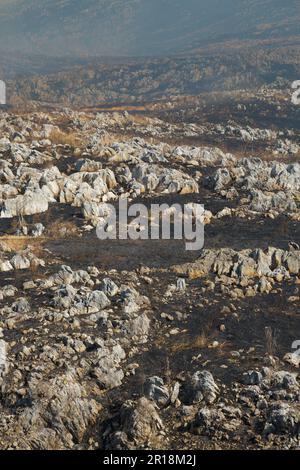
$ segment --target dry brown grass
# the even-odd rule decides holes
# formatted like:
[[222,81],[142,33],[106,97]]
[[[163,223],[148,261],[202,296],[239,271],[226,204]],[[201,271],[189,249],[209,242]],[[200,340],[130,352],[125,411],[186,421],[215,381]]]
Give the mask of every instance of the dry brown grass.
[[209,343],[209,339],[207,335],[203,332],[196,337],[192,339],[194,340],[178,342],[171,346],[171,349],[170,347],[172,353],[176,353],[188,350],[195,349],[203,349],[207,347]]
[[113,133],[105,133],[101,138],[101,144],[104,146],[109,146],[114,143],[117,142],[124,141],[122,140],[126,139],[126,135],[124,133],[124,135],[111,132]]
[[80,145],[80,140],[78,136],[74,133],[66,133],[56,129],[53,129],[50,135],[50,138],[51,142],[57,145],[68,145],[71,147],[76,147]]
[[28,247],[32,240],[33,239],[27,236],[19,236],[9,235],[7,236],[1,237],[0,241],[3,241],[8,248],[9,249],[16,252],[24,250]]
[[[48,240],[44,237],[38,237],[34,238],[27,236],[15,236],[11,235],[9,236],[1,237],[0,240],[5,246],[4,251],[15,253],[20,253],[29,250],[35,257],[39,259],[43,259],[45,254],[44,249],[44,243]],[[33,272],[37,271],[39,267],[39,263],[34,261],[33,261],[29,269]]]
[[43,257],[43,247],[45,243],[51,239],[67,238],[78,234],[78,229],[74,221],[68,221],[58,220],[49,224],[46,234],[46,236],[36,237],[29,236],[7,235],[0,237],[0,242],[2,242],[6,249],[14,252],[18,252],[23,251],[29,248],[32,253],[37,257]]
[[78,233],[78,229],[74,221],[66,221],[58,220],[53,222],[48,226],[47,231],[48,238],[55,238],[53,239],[62,238],[66,238],[71,237],[77,234]]
[[147,116],[140,114],[135,114],[130,116],[135,123],[139,124],[143,124],[145,125],[149,123],[149,118]]
[[277,350],[277,345],[276,332],[270,327],[265,327],[265,337],[266,347],[266,351],[268,355],[273,357],[275,354]]
[[123,112],[127,111],[128,112],[141,111],[143,112],[147,110],[150,106],[146,105],[148,104],[142,105],[135,105],[131,104],[133,105],[123,105],[117,106],[113,105],[89,107],[80,108],[81,111],[89,113],[102,112]]

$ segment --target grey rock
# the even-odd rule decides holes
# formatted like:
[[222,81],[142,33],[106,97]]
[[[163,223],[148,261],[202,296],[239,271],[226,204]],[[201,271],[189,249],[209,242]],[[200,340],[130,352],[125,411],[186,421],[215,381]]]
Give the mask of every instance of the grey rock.
[[43,232],[44,232],[45,228],[42,223],[36,223],[32,228],[31,232],[34,237],[38,237],[42,236]]
[[155,376],[147,379],[144,385],[144,392],[146,397],[154,401],[158,406],[162,407],[166,406],[170,399],[169,393],[167,387],[165,387],[164,382],[160,377]]
[[18,313],[26,313],[30,311],[30,305],[27,299],[25,298],[20,298],[12,304],[12,310]]
[[187,404],[198,403],[204,401],[210,404],[216,401],[220,391],[218,386],[215,382],[212,374],[208,371],[198,371],[191,377],[190,381],[186,382],[182,388],[182,393],[180,394],[180,398],[183,402]]
[[110,297],[112,297],[116,295],[119,291],[119,289],[115,282],[108,278],[104,278],[102,282],[103,282],[103,284],[102,289],[104,293]]
[[245,373],[243,377],[243,383],[245,383],[247,385],[259,385],[261,384],[263,379],[263,374],[262,376],[261,372],[255,371],[250,371],[246,373]]
[[295,374],[285,371],[278,371],[273,374],[272,379],[272,386],[278,388],[282,388],[288,390],[298,390],[299,388],[299,384],[297,380],[297,374]]
[[86,301],[86,305],[89,313],[95,313],[99,311],[104,309],[110,305],[110,301],[103,291],[93,291],[92,293],[88,295],[88,297]]
[[[119,413],[115,420],[115,425],[118,429],[117,433],[120,440],[120,431],[122,434],[122,443],[127,449],[142,448],[149,445],[152,448],[162,448],[163,444],[163,437],[161,433],[164,427],[161,419],[153,402],[142,396],[137,402],[127,401],[122,405]],[[105,449],[112,449],[116,442],[116,432],[108,433],[108,434],[105,440]]]
[[286,434],[290,436],[298,436],[299,432],[300,415],[298,410],[292,407],[285,403],[280,403],[270,407],[268,411],[267,421],[266,422],[264,432],[266,435],[271,434]]

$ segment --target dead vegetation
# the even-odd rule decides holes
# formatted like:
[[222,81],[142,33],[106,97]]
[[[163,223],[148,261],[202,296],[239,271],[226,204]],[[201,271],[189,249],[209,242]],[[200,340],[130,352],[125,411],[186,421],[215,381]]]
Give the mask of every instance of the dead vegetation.
[[196,349],[203,349],[207,347],[209,342],[209,339],[207,335],[203,332],[191,340],[184,341],[180,341],[175,343],[171,346],[171,352],[174,353],[182,352],[187,350]]
[[0,241],[3,242],[4,245],[7,250],[8,251],[12,251],[17,252],[25,250],[29,245],[33,239],[31,238],[33,237],[25,236],[8,235],[8,236],[1,237]]
[[50,139],[53,144],[60,145],[69,145],[69,146],[74,148],[81,144],[78,136],[74,133],[72,132],[66,133],[58,129],[53,129],[50,135]]
[[74,221],[70,220],[66,221],[60,220],[56,220],[49,225],[47,229],[47,237],[48,239],[67,238],[74,236],[78,234],[78,228],[75,223]]
[[270,327],[265,327],[265,335],[266,347],[266,351],[269,356],[275,356],[277,349],[277,345],[276,332]]

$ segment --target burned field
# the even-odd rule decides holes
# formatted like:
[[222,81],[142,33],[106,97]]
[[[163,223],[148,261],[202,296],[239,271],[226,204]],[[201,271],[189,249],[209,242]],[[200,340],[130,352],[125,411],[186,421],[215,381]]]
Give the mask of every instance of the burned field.
[[[178,101],[164,109],[163,104],[151,104],[140,112],[81,110],[41,110],[30,113],[2,113],[0,123],[0,363],[1,386],[0,415],[2,449],[231,449],[299,449],[300,404],[299,359],[296,342],[300,339],[300,164],[299,111],[283,93],[259,90],[251,96],[242,93],[223,96],[224,107],[212,104],[212,97],[195,98],[195,103]],[[98,240],[95,231],[101,215],[99,209],[104,202],[117,205],[120,198],[149,206],[154,204],[204,204],[205,244],[200,251],[186,251],[184,240]]]

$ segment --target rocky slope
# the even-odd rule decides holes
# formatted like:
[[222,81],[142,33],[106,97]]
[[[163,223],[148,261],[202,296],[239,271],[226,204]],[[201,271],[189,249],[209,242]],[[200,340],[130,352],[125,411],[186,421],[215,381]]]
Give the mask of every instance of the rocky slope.
[[[65,63],[63,71],[46,74],[22,76],[7,82],[8,88],[8,102],[13,105],[23,106],[31,101],[80,107],[94,106],[114,103],[118,106],[123,103],[132,104],[162,100],[171,101],[179,96],[196,96],[201,93],[211,91],[221,92],[225,90],[232,91],[237,90],[254,89],[263,85],[271,85],[289,93],[292,82],[300,77],[300,62],[299,47],[290,47],[275,47],[270,50],[266,48],[237,50],[231,49],[224,53],[201,54],[189,56],[184,58],[176,57],[171,58],[134,60],[116,63],[102,63],[96,60],[87,63],[83,66]],[[48,68],[55,67],[55,62],[48,64]]]
[[[58,109],[22,112],[1,112],[0,131],[0,449],[299,449],[300,413],[299,355],[293,343],[299,340],[300,258],[300,163],[299,109],[279,90],[266,87],[257,91],[218,96],[226,106],[222,113],[210,95],[195,101],[177,99],[167,107],[156,102],[141,112]],[[102,217],[103,202],[115,203],[126,196],[133,202],[204,204],[205,246],[200,252],[186,252],[183,240],[98,240],[94,229]]]

